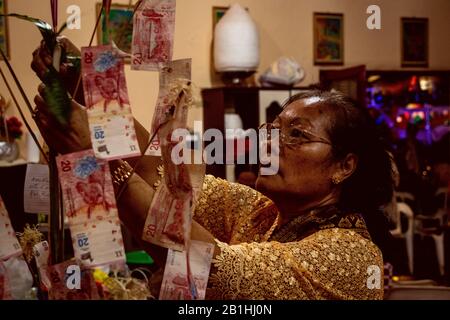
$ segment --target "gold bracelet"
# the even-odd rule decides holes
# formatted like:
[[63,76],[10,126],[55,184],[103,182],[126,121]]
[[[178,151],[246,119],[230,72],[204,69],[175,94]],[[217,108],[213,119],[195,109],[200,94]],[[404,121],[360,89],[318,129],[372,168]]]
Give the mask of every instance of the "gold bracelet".
[[120,189],[123,184],[126,183],[133,173],[133,169],[129,164],[129,163],[125,161],[121,161],[121,162],[120,166],[115,169],[112,173],[112,180],[115,186],[119,189]]

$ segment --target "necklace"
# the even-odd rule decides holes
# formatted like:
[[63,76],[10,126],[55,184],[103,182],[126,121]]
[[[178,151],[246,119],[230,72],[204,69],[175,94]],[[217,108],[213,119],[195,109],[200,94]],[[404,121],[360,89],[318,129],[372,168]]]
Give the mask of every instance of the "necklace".
[[363,218],[360,214],[351,212],[345,213],[334,205],[328,205],[321,207],[315,208],[304,214],[300,215],[280,228],[275,230],[270,239],[272,241],[276,241],[284,243],[287,242],[299,241],[320,230],[332,228],[340,228],[351,229],[360,234],[364,237],[370,239],[368,231]]

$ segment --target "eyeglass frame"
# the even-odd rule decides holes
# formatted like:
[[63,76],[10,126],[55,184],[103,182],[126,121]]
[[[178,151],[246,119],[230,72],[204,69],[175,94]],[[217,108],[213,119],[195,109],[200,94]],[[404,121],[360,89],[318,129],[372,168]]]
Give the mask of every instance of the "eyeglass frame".
[[[318,140],[310,140],[302,142],[287,142],[288,139],[293,139],[288,137],[283,133],[281,128],[277,127],[275,127],[273,123],[262,123],[258,128],[258,132],[263,129],[265,125],[267,131],[275,129],[275,130],[279,130],[280,141],[282,145],[292,146],[297,145],[301,145],[311,143],[322,143],[327,144],[331,146],[332,144],[330,140],[326,138],[320,137],[319,135],[315,134],[310,131],[306,129],[300,128],[297,127],[298,130],[317,139]],[[293,126],[293,124],[290,125]]]

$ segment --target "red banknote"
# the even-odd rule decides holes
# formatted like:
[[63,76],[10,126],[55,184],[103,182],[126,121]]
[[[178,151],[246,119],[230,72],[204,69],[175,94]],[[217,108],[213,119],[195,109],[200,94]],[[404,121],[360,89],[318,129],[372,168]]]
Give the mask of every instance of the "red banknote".
[[[187,257],[186,252],[178,252],[170,249],[167,256],[165,269],[159,297],[160,300],[192,300],[192,293],[189,285],[187,269]],[[189,249],[190,269],[192,278],[195,283],[197,294],[196,299],[200,300],[205,299],[206,289],[209,277],[210,269],[214,248],[213,244],[193,240]]]
[[133,25],[132,54],[132,70],[142,70],[155,71],[159,69],[159,64],[168,62],[172,60],[173,50],[173,42],[175,26],[175,18],[176,0],[143,0],[137,8],[134,16]]
[[4,203],[0,195],[0,260],[6,260],[13,256],[17,256],[22,254],[22,250],[12,226],[9,216]]
[[[49,290],[49,300],[100,300],[98,289],[93,277],[92,270],[83,270],[73,261],[65,261],[63,263],[51,266],[46,269],[48,279],[50,279],[51,286]],[[80,288],[76,288],[78,284]]]
[[109,45],[105,46],[87,47],[82,48],[82,69],[83,85],[89,125],[92,143],[95,154],[97,158],[112,160],[113,159],[132,157],[140,155],[139,147],[134,126],[134,122],[129,100],[124,69],[124,61],[116,49]]
[[57,158],[58,170],[63,194],[65,213],[68,218],[70,227],[75,256],[83,266],[92,267],[126,262],[120,224],[109,167],[107,161],[96,158],[92,150],[80,152],[61,156]]
[[[183,59],[174,61],[161,65],[159,76],[159,92],[156,107],[153,116],[151,131],[152,134],[156,132],[162,123],[164,123],[167,119],[167,115],[173,107],[173,105],[177,97],[173,97],[173,91],[177,86],[177,84],[189,82],[191,78],[191,59]],[[160,138],[158,134],[151,144],[145,155],[161,156]]]

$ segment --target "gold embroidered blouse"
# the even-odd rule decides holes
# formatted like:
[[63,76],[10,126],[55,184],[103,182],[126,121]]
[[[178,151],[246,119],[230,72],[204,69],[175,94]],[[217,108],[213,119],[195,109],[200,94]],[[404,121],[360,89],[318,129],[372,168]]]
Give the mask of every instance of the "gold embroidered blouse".
[[[206,175],[202,193],[197,204],[194,219],[206,228],[216,237],[221,253],[214,260],[214,272],[211,274],[207,294],[207,299],[383,299],[382,281],[383,262],[381,252],[371,241],[363,220],[359,215],[352,214],[343,216],[335,214],[334,210],[327,210],[319,215],[314,212],[297,218],[281,228],[277,228],[279,213],[272,201],[253,189]],[[381,281],[381,287],[368,286],[369,266],[379,266]]]

